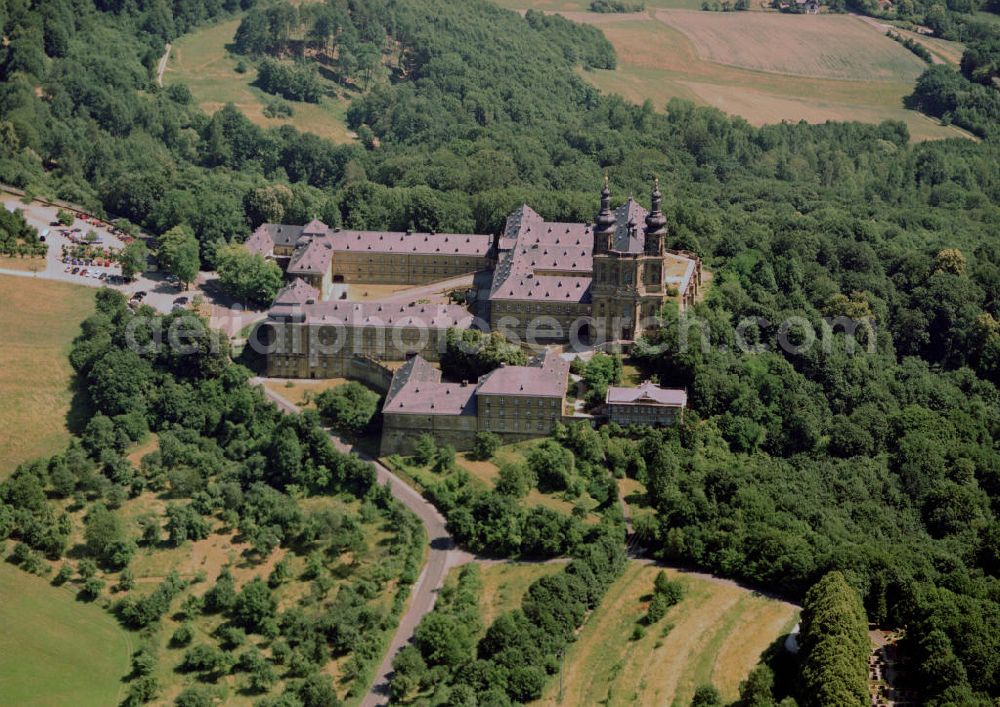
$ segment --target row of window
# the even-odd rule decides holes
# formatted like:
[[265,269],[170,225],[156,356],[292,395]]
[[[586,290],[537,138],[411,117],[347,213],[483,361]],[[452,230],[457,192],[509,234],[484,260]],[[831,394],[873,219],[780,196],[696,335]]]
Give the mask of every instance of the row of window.
[[[510,396],[509,401],[511,406],[515,408],[523,406],[529,408],[535,407],[557,409],[561,401],[554,398],[538,398],[515,396]],[[483,396],[482,399],[485,404],[485,409],[488,413],[492,402],[498,402],[498,407],[503,408],[509,399],[502,396]]]
[[533,422],[529,420],[509,420],[493,421],[485,418],[482,422],[483,429],[488,430],[492,430],[516,432],[520,431],[525,432],[537,431],[543,432],[548,429],[545,421],[539,420]]

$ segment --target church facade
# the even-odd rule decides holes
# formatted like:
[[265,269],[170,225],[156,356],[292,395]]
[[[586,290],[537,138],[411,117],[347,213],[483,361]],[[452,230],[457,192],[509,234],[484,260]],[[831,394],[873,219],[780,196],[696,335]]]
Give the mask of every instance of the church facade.
[[[673,299],[682,310],[694,303],[702,288],[702,261],[690,252],[667,249],[668,232],[658,183],[652,190],[650,211],[631,198],[612,210],[610,190],[606,179],[593,224],[549,222],[525,204],[508,216],[503,231],[498,235],[361,231],[332,229],[316,220],[305,226],[263,224],[246,240],[246,248],[282,264],[290,283],[278,296],[267,317],[268,374],[295,377],[330,377],[341,375],[342,364],[352,352],[384,360],[403,360],[417,354],[433,362],[442,349],[443,333],[450,327],[472,327],[473,317],[458,305],[426,305],[417,311],[395,304],[331,302],[331,290],[339,282],[421,285],[475,272],[489,272],[490,287],[478,295],[486,300],[489,327],[518,342],[630,341],[640,337],[666,302]],[[320,353],[307,342],[322,341],[322,330],[348,332],[339,337],[354,347],[342,356]]]

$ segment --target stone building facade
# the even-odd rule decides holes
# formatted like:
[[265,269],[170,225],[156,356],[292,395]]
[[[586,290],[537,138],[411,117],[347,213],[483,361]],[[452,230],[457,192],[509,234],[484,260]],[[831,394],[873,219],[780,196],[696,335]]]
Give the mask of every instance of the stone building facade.
[[606,181],[601,194],[601,207],[593,224],[547,222],[525,205],[510,216],[497,245],[498,259],[490,294],[490,320],[493,327],[522,340],[633,340],[639,337],[668,300],[675,299],[682,309],[693,304],[700,291],[702,275],[700,260],[692,254],[665,248],[668,233],[658,183],[652,193],[652,211],[647,211],[631,197],[615,211],[610,208],[610,191]]
[[[668,300],[676,300],[682,309],[692,304],[701,292],[701,262],[694,254],[666,249],[668,235],[658,183],[651,195],[652,211],[647,211],[632,198],[612,211],[610,191],[606,179],[594,224],[547,222],[526,204],[513,212],[499,235],[380,232],[331,229],[315,220],[303,226],[264,223],[247,239],[246,248],[281,263],[291,284],[277,297],[261,330],[274,344],[268,352],[268,375],[323,377],[344,375],[345,357],[324,351],[331,329],[347,329],[348,351],[398,361],[413,353],[436,361],[447,326],[471,327],[473,319],[466,311],[449,305],[413,310],[396,305],[329,301],[335,282],[355,282],[418,285],[485,270],[492,274],[486,308],[490,327],[515,341],[544,342],[635,340]],[[402,329],[400,346],[379,345],[389,334]]]
[[489,235],[366,231],[332,229],[315,220],[303,227],[278,224],[262,223],[246,241],[246,247],[251,251],[276,260],[282,265],[290,278],[298,277],[319,290],[324,298],[328,297],[332,283],[351,283],[421,285],[492,268],[493,237]]
[[474,384],[468,382],[454,383],[442,381],[440,372],[420,356],[413,357],[396,371],[383,407],[383,427],[380,454],[413,454],[416,439],[423,434],[431,434],[439,444],[451,444],[459,451],[472,449],[477,432],[489,431],[497,434],[507,443],[548,435],[562,418],[568,380],[569,363],[550,350],[536,357],[527,366],[503,366],[483,376]]
[[634,388],[613,386],[608,388],[605,404],[605,411],[609,421],[625,426],[633,424],[652,426],[672,425],[683,418],[683,413],[687,403],[687,391],[682,389],[664,389],[649,381],[645,381],[639,386]]
[[456,305],[425,305],[393,303],[332,301],[319,299],[317,290],[300,279],[281,291],[269,311],[267,320],[255,331],[256,340],[265,350],[267,375],[277,377],[318,378],[342,377],[351,374],[350,363],[352,356],[360,355],[381,361],[399,361],[418,355],[436,362],[444,350],[448,328],[470,328],[473,319],[466,309]]

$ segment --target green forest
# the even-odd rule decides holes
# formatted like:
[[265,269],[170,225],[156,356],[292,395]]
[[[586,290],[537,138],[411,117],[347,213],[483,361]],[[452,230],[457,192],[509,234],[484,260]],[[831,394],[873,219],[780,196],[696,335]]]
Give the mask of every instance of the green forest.
[[[656,557],[710,570],[800,600],[831,570],[860,595],[868,621],[906,626],[922,693],[931,704],[989,704],[1000,695],[1000,266],[1000,115],[994,86],[996,44],[972,42],[962,73],[931,67],[915,88],[915,105],[968,128],[981,139],[912,143],[902,123],[754,126],[681,100],[637,106],[588,86],[577,72],[614,65],[614,53],[599,33],[564,20],[503,10],[484,0],[332,0],[308,12],[317,41],[349,36],[356,57],[381,52],[387,75],[353,100],[347,118],[359,141],[339,146],[289,127],[260,129],[231,105],[206,116],[183,86],[158,87],[154,72],[165,42],[213,19],[245,11],[247,57],[301,70],[263,17],[273,6],[193,0],[128,3],[100,0],[0,1],[0,25],[9,41],[0,48],[0,182],[132,221],[160,236],[178,227],[195,236],[204,266],[226,263],[224,245],[240,241],[265,219],[373,228],[496,232],[512,209],[526,202],[549,220],[590,221],[605,170],[618,204],[632,194],[644,201],[653,175],[664,185],[671,247],[696,251],[715,276],[706,301],[693,308],[712,347],[677,350],[688,318],[667,310],[662,330],[636,345],[634,355],[662,384],[688,387],[692,413],[674,430],[565,431],[558,440],[586,468],[606,468],[644,481],[655,517],[638,529]],[[197,513],[230,517],[263,547],[297,542],[298,525],[285,526],[289,488],[311,494],[337,488],[371,498],[369,472],[316,442],[316,419],[282,420],[248,389],[245,371],[214,355],[135,360],[121,350],[122,303],[107,299],[73,351],[73,363],[100,413],[60,459],[20,469],[0,490],[0,536],[18,540],[18,562],[38,563],[65,551],[65,529],[47,505],[47,495],[82,493],[95,508],[142,487],[121,461],[124,448],[148,429],[168,431],[176,447],[150,474],[195,468],[213,484],[187,486]],[[527,650],[545,666],[616,571],[611,552],[589,583],[561,575],[545,590],[566,598],[567,615],[552,620],[545,600],[478,653],[484,671],[502,663],[507,649]],[[852,351],[850,336],[835,332],[830,348],[787,354],[777,345],[779,323],[792,317],[819,325],[825,318],[873,319],[875,330]],[[475,519],[490,516],[490,497],[454,516],[476,549],[505,555],[524,548],[497,547]],[[301,620],[275,629],[291,644],[322,631],[329,648],[336,631]],[[748,317],[762,322],[752,353],[736,347],[737,324]],[[127,540],[92,547],[98,561],[119,565],[129,556]],[[460,659],[434,657],[431,649],[420,654],[444,675],[467,676]],[[556,552],[598,552],[604,537],[559,541]],[[219,608],[248,633],[266,626],[233,605]],[[159,608],[122,606],[123,622],[144,621]],[[175,510],[177,532],[199,532],[196,516]],[[351,83],[362,82],[360,60],[342,69]],[[517,674],[525,689],[538,687],[539,674]],[[539,626],[552,626],[546,643],[534,639]],[[508,683],[497,694],[528,695]]]

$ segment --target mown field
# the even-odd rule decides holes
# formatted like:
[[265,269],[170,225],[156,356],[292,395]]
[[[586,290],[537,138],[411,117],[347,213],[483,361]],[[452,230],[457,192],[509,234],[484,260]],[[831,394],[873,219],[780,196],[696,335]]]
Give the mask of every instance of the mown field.
[[773,13],[714,13],[699,11],[664,10],[655,13],[656,19],[681,31],[694,44],[699,56],[710,61],[759,71],[808,77],[860,81],[914,81],[925,68],[924,62],[897,43],[883,40],[870,26],[852,17],[841,15],[816,15],[792,16]]
[[622,577],[611,588],[565,655],[562,684],[563,696],[559,701],[560,680],[551,679],[537,705],[688,705],[697,686],[708,683],[715,685],[727,703],[737,698],[739,686],[771,643],[787,633],[797,621],[797,606],[766,598],[731,582],[699,574],[666,570],[670,579],[682,582],[685,596],[661,621],[647,628],[644,637],[632,641],[633,629],[644,615],[659,567],[643,561],[631,561]]
[[[479,572],[482,588],[479,598],[479,612],[484,630],[501,615],[520,607],[524,596],[530,586],[535,580],[558,572],[564,569],[564,563],[560,562],[487,562],[480,563]],[[462,567],[452,568],[445,583],[455,584]]]
[[[565,13],[570,12],[587,12],[590,5],[590,0],[528,0],[529,4],[524,0],[494,0],[499,6],[520,10],[529,7],[540,10]],[[647,9],[665,8],[700,9],[702,0],[646,0],[642,3]]]
[[334,388],[347,382],[345,378],[335,378],[331,379],[320,379],[274,380],[268,379],[263,382],[265,387],[297,406],[316,408],[312,403],[315,396],[329,389]]
[[256,71],[249,60],[243,60],[249,70],[242,74],[235,71],[239,60],[225,49],[232,41],[241,20],[233,19],[201,29],[181,38],[174,44],[164,76],[164,84],[179,83],[187,84],[199,106],[207,113],[213,113],[228,103],[233,103],[255,124],[267,127],[290,123],[300,130],[313,133],[340,143],[353,140],[353,133],[347,128],[345,120],[348,100],[325,97],[320,104],[290,101],[295,114],[289,119],[271,119],[262,113],[270,95],[251,85],[256,80]]
[[65,705],[104,707],[118,704],[125,692],[121,678],[129,671],[130,639],[111,615],[96,605],[77,602],[69,589],[52,587],[46,580],[22,571],[4,562],[0,562],[0,674],[0,700],[3,704],[44,707]]
[[80,324],[93,310],[94,289],[57,282],[0,275],[0,327],[5,337],[0,376],[0,457],[0,478],[6,478],[21,462],[58,452],[69,440],[68,421],[73,395],[71,388],[72,370],[67,359],[70,344],[80,330]]
[[801,16],[766,12],[723,13],[695,11],[700,4],[679,0],[648,3],[645,13],[603,14],[584,11],[587,3],[556,0],[504,0],[503,5],[516,9],[533,8],[560,12],[570,19],[599,26],[618,52],[618,69],[580,72],[583,77],[606,93],[617,94],[637,104],[649,99],[661,110],[672,97],[684,98],[740,116],[755,125],[802,120],[813,123],[854,120],[875,123],[885,120],[905,121],[914,140],[967,136],[965,132],[904,108],[902,102],[925,65],[909,51],[858,18],[842,15]]

